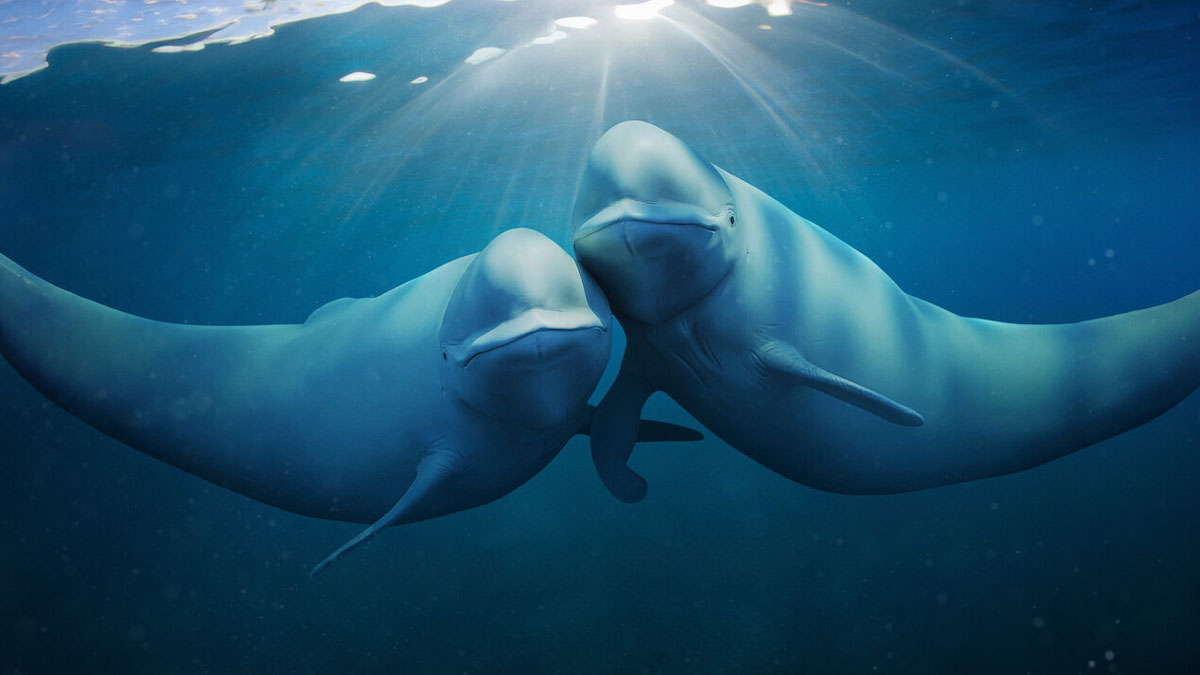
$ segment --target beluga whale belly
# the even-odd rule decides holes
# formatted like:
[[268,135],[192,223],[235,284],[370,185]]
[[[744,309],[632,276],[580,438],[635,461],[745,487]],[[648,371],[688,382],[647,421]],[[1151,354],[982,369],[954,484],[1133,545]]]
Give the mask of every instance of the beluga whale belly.
[[[586,404],[611,355],[610,308],[593,280],[555,243],[534,231],[517,228],[500,234],[480,252],[452,261],[375,298],[337,300],[315,311],[303,324],[244,326],[179,325],[144,319],[83,299],[42,280],[0,255],[0,352],[34,387],[83,421],[142,452],[241,494],[301,515],[372,524],[313,570],[313,574],[384,527],[428,519],[485,504],[514,490],[546,466],[572,435],[586,432],[593,410]],[[695,440],[699,434],[673,425],[646,423],[643,440]]]
[[963,317],[906,294],[868,258],[749,184],[706,161],[679,139],[649,123],[630,121],[609,129],[592,148],[573,211],[575,256],[605,292],[629,339],[619,374],[593,420],[591,440],[594,463],[606,485],[621,500],[642,499],[647,483],[627,466],[643,404],[652,392],[663,391],[735,449],[794,481],[827,491],[866,494],[894,493],[1001,475],[1033,467],[1143,424],[1180,402],[1200,385],[1200,291],[1162,306],[1094,320],[1062,325],[1020,325]]

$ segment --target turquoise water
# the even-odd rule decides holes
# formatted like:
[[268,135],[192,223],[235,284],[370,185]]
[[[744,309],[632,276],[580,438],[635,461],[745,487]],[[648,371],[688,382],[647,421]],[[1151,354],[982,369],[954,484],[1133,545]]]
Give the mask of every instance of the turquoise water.
[[[909,292],[964,314],[1022,322],[1074,321],[1160,303],[1200,288],[1196,150],[1200,150],[1200,18],[1194,3],[870,2],[791,3],[792,16],[771,16],[758,4],[731,10],[681,2],[648,21],[623,20],[595,2],[456,3],[433,8],[377,7],[280,26],[272,37],[184,52],[75,43],[51,51],[48,68],[0,86],[0,251],[42,277],[83,296],[154,319],[200,323],[292,322],[334,297],[375,295],[520,225],[569,243],[571,202],[588,147],[607,126],[631,118],[651,120],[873,258]],[[291,515],[227,492],[127,449],[53,407],[6,366],[0,367],[0,579],[0,672],[817,672],[968,673],[1183,672],[1193,669],[1200,608],[1197,547],[1200,404],[1195,395],[1154,423],[1024,474],[904,495],[857,498],[821,493],[778,477],[717,441],[639,450],[634,465],[651,482],[648,499],[632,507],[612,500],[595,477],[583,438],[572,441],[548,468],[510,496],[477,510],[392,530],[312,581],[306,571],[359,528]],[[548,45],[530,41],[555,33],[554,19],[583,14],[598,21]],[[650,415],[687,422],[670,400],[652,398]],[[506,51],[476,65],[463,61],[484,46]],[[375,79],[339,82],[359,70]]]

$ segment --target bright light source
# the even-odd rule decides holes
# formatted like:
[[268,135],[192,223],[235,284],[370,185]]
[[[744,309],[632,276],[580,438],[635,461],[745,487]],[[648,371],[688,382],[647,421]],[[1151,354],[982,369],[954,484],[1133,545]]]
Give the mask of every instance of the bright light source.
[[649,0],[646,2],[636,4],[620,5],[614,6],[614,13],[617,18],[632,20],[648,20],[654,18],[661,10],[674,4],[674,0]]
[[566,39],[568,36],[565,32],[559,31],[555,31],[547,35],[541,36],[532,40],[530,44],[537,45],[549,45]]
[[558,27],[577,29],[585,29],[594,25],[598,22],[591,17],[581,16],[574,16],[557,19],[555,23]]
[[410,84],[422,84],[428,82],[429,78],[425,76],[419,76],[410,81]]
[[484,47],[475,50],[465,61],[467,64],[476,65],[496,57],[504,53],[506,49],[495,47]]
[[719,8],[734,8],[743,7],[752,4],[753,0],[706,0],[708,5]]
[[341,82],[359,82],[368,81],[373,79],[377,76],[372,73],[360,71],[355,71],[343,76],[338,80]]
[[203,42],[197,42],[184,45],[167,45],[154,47],[151,51],[155,53],[175,53],[197,51],[204,49],[205,45]]
[[792,14],[791,4],[790,0],[771,0],[767,6],[767,13],[771,16],[786,16]]

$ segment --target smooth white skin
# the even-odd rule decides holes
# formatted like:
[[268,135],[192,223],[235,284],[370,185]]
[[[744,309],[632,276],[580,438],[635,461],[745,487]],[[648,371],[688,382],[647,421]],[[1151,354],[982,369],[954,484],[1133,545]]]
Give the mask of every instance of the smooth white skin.
[[375,522],[404,495],[423,459],[453,466],[452,476],[395,524],[434,517],[486,503],[515,489],[547,464],[585,420],[587,399],[601,376],[611,345],[608,302],[565,252],[547,238],[530,230],[511,230],[498,236],[481,253],[457,259],[375,298],[336,301],[316,311],[303,325],[199,326],[152,322],[75,296],[41,280],[0,255],[0,352],[31,384],[68,411],[107,434],[143,452],[231,490],[296,513],[362,523]]
[[[654,244],[660,252],[672,236],[691,237],[675,222],[617,222],[601,233],[575,238],[577,257],[597,277],[629,339],[614,400],[640,389],[665,392],[730,445],[776,472],[806,485],[841,493],[895,493],[1005,474],[1036,466],[1145,423],[1175,405],[1200,385],[1200,292],[1155,308],[1075,324],[1019,325],[963,317],[906,294],[869,259],[744,181],[720,170],[737,223],[714,234],[738,250],[719,280],[700,292],[694,286],[714,273],[675,277],[684,294],[702,296],[671,316],[652,316],[616,299],[672,294],[672,285],[633,287],[659,275],[639,268],[663,259],[638,255],[650,229],[657,228]],[[697,174],[692,153],[671,149],[679,140],[646,123],[632,122],[616,126],[597,142],[589,171],[605,174],[602,180],[584,180],[579,200],[604,208],[606,199],[654,203],[658,188]],[[791,345],[815,365],[882,394],[924,415],[923,426],[896,425],[806,386],[764,364],[760,349],[770,339]],[[614,165],[619,174],[654,176],[653,181],[612,192]],[[605,431],[596,428],[610,403],[607,396],[593,424],[593,448]],[[625,151],[630,145],[657,148],[655,156]],[[624,417],[631,406],[614,404]],[[577,225],[591,215],[577,212]]]

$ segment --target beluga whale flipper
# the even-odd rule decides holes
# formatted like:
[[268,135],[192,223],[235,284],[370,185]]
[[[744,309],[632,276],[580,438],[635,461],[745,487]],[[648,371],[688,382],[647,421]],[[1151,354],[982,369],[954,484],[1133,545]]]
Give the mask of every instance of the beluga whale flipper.
[[678,138],[648,123],[633,121],[614,126],[597,141],[589,157],[573,212],[575,256],[605,292],[629,340],[619,374],[594,417],[591,438],[594,463],[606,485],[620,500],[635,501],[645,496],[646,482],[626,465],[635,441],[639,413],[651,392],[664,391],[727,443],[765,466],[797,482],[832,492],[873,494],[901,492],[1010,473],[1033,467],[1143,424],[1175,405],[1200,386],[1200,292],[1150,309],[1070,325],[1018,325],[963,317],[908,295],[868,258],[749,184],[707,162]]
[[[593,410],[586,404],[611,355],[610,308],[593,280],[555,243],[532,230],[516,229],[499,234],[480,252],[451,261],[376,298],[337,300],[315,311],[304,324],[244,326],[180,325],[147,320],[83,299],[42,280],[0,255],[0,352],[34,387],[83,421],[142,452],[241,494],[295,513],[372,525],[316,567],[313,574],[384,527],[437,517],[484,504],[513,491],[543,468],[575,433],[586,432]],[[642,428],[642,440],[697,440],[696,431],[648,421]]]

